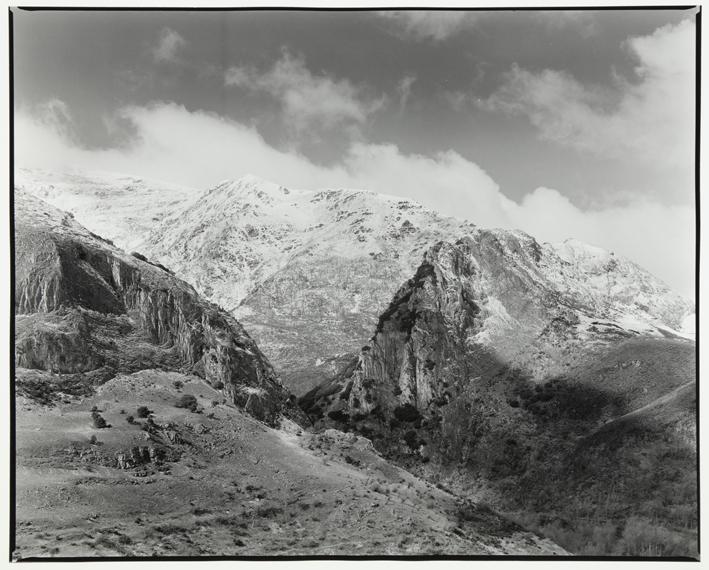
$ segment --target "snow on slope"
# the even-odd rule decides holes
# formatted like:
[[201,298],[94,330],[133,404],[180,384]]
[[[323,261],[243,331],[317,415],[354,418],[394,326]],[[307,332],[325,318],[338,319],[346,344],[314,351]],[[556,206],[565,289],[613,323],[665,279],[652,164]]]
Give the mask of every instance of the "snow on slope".
[[137,248],[153,226],[160,222],[166,213],[177,206],[195,199],[199,193],[194,189],[169,183],[147,180],[137,177],[101,171],[50,171],[37,169],[15,168],[15,187],[26,191],[58,208],[74,214],[83,225],[95,233],[114,242],[120,247],[130,251]]
[[561,261],[557,270],[549,273],[549,278],[562,287],[596,300],[596,310],[646,323],[658,327],[667,327],[688,337],[693,337],[694,310],[692,304],[675,295],[668,286],[651,274],[632,262],[600,248],[586,244],[574,239],[568,239],[563,242],[552,246]]
[[[442,240],[453,242],[464,236],[497,240],[510,263],[530,271],[550,295],[558,295],[593,319],[602,318],[621,326],[632,324],[642,334],[662,335],[661,327],[676,332],[693,307],[640,267],[595,247],[571,240],[556,245],[539,243],[523,231],[483,230],[469,222],[443,216],[409,200],[360,190],[336,189],[317,191],[293,190],[251,176],[217,185],[188,206],[165,219],[147,238],[144,249],[193,283],[201,291],[237,315],[286,378],[292,373],[295,384],[317,376],[319,359],[357,350],[371,336],[378,317],[400,285],[413,275],[428,247]],[[491,313],[498,314],[500,327],[507,322],[504,305],[488,295]],[[490,320],[489,327],[500,328]]]
[[[236,314],[285,377],[295,369],[313,377],[319,359],[356,350],[369,339],[377,319],[401,284],[412,276],[430,245],[443,240],[453,242],[466,235],[479,239],[496,238],[510,263],[527,268],[546,290],[567,299],[591,319],[601,318],[643,334],[675,334],[692,321],[693,305],[670,291],[663,283],[636,265],[599,248],[570,239],[560,244],[540,244],[522,231],[483,230],[467,221],[446,217],[409,200],[360,190],[334,189],[315,191],[291,189],[251,176],[219,184],[201,193],[182,187],[105,173],[55,175],[47,172],[18,171],[18,185],[56,205],[73,212],[86,227],[126,248],[135,249],[170,267],[210,299]],[[504,304],[493,295],[487,297],[492,329],[509,324]]]
[[144,247],[227,308],[233,309],[268,278],[300,257],[314,258],[371,259],[384,254],[407,272],[418,263],[425,248],[442,237],[458,235],[473,228],[472,224],[444,217],[407,200],[356,190],[307,191],[289,189],[248,176],[236,181],[224,182],[207,191],[196,202],[168,217],[152,231]]

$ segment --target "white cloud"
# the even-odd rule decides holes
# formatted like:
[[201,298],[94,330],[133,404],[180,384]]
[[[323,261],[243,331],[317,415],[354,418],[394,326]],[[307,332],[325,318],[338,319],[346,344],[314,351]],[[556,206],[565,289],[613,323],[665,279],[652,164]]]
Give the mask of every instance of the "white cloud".
[[693,208],[686,206],[669,206],[645,199],[639,199],[625,205],[590,211],[582,211],[557,191],[542,187],[525,196],[520,204],[514,204],[509,211],[511,225],[523,229],[540,240],[554,242],[571,237],[599,246],[631,259],[663,280],[681,294],[691,298],[694,292],[693,273],[695,251],[694,247],[695,214]]
[[430,11],[410,10],[402,10],[400,11],[386,11],[378,12],[378,15],[392,22],[398,32],[416,40],[440,42],[466,29],[473,27],[480,18],[482,13],[462,10],[455,11],[441,10]]
[[178,61],[178,52],[187,44],[186,40],[177,32],[170,28],[163,28],[160,33],[157,44],[153,48],[152,53],[154,60],[159,63],[174,62]]
[[332,127],[342,124],[361,124],[384,104],[384,98],[373,98],[365,95],[364,88],[353,84],[345,79],[337,79],[325,74],[315,75],[307,68],[304,58],[290,55],[286,50],[280,59],[268,71],[261,71],[251,68],[236,66],[229,69],[225,76],[225,85],[239,87],[258,92],[264,92],[279,100],[282,106],[285,120],[298,131],[302,131],[311,126]]
[[317,165],[295,151],[280,151],[267,144],[256,130],[213,114],[189,111],[173,103],[160,103],[145,107],[127,107],[120,112],[120,120],[130,122],[138,136],[133,143],[120,149],[102,150],[82,150],[54,125],[22,110],[16,113],[16,160],[18,165],[61,169],[69,165],[76,168],[116,171],[204,188],[223,180],[251,173],[294,188],[353,187],[412,198],[445,214],[467,218],[481,226],[520,228],[543,240],[558,241],[573,237],[611,249],[642,264],[683,294],[693,295],[693,211],[685,207],[669,207],[645,200],[599,211],[582,211],[557,191],[539,188],[517,203],[507,198],[486,172],[477,165],[452,151],[430,156],[404,154],[393,144],[354,143],[338,163],[329,167]]
[[548,69],[534,73],[516,66],[510,71],[503,86],[487,100],[481,103],[484,108],[526,115],[543,138],[603,157],[631,162],[639,167],[662,171],[674,192],[678,186],[691,194],[694,156],[694,24],[687,20],[676,25],[659,28],[652,35],[628,39],[625,44],[630,54],[638,61],[635,71],[637,78],[633,81],[617,78],[612,89],[584,84],[567,73]]

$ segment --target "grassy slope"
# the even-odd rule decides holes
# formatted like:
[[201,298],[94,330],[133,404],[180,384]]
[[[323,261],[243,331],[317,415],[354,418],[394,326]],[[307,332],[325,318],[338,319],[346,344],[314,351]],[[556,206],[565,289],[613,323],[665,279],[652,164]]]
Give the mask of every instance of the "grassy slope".
[[[286,421],[290,429],[273,430],[221,402],[222,396],[198,378],[169,372],[147,370],[109,380],[93,396],[67,397],[55,406],[42,406],[21,396],[17,403],[17,558],[60,556],[179,555],[433,554],[544,553],[563,551],[483,508],[461,504],[458,498],[390,465],[369,448],[367,440],[349,441],[340,433],[313,435]],[[172,459],[121,470],[111,465],[117,453],[129,454],[131,447],[151,445],[163,449]],[[125,421],[141,404],[150,407],[157,428],[150,440],[140,425]],[[183,394],[194,394],[203,410],[197,414],[174,405]],[[112,428],[97,429],[92,426],[91,411],[95,405]],[[167,431],[178,435],[174,443],[165,438]],[[98,445],[88,443],[93,434],[98,438]],[[174,381],[185,383],[178,390]]]
[[672,340],[636,339],[619,344],[590,361],[582,362],[564,378],[530,392],[513,391],[520,408],[499,410],[507,420],[489,422],[490,432],[474,444],[480,455],[495,469],[486,473],[500,493],[493,503],[498,508],[514,512],[517,520],[551,537],[567,549],[575,553],[659,556],[697,556],[697,511],[695,415],[695,356],[693,343]]

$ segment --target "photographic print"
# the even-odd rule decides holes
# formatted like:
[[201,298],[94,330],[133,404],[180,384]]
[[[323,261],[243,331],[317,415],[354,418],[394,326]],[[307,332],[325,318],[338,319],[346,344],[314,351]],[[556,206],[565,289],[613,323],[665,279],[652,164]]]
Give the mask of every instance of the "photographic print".
[[698,559],[697,347],[695,342],[699,7],[628,8],[510,9],[10,9],[11,51],[13,300],[11,560],[358,558]]

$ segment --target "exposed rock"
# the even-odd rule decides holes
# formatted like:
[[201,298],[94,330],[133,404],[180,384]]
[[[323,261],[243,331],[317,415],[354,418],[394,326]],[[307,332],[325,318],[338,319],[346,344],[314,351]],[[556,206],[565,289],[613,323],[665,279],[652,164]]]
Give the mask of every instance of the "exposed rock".
[[271,423],[276,423],[282,410],[299,417],[270,364],[236,319],[216,306],[201,299],[191,286],[152,264],[125,253],[93,235],[60,212],[19,190],[15,198],[16,232],[16,312],[18,316],[18,333],[16,341],[16,361],[18,366],[68,373],[92,371],[109,361],[116,366],[116,372],[155,367],[188,368],[200,375],[213,386],[220,386],[230,400],[258,418]]

